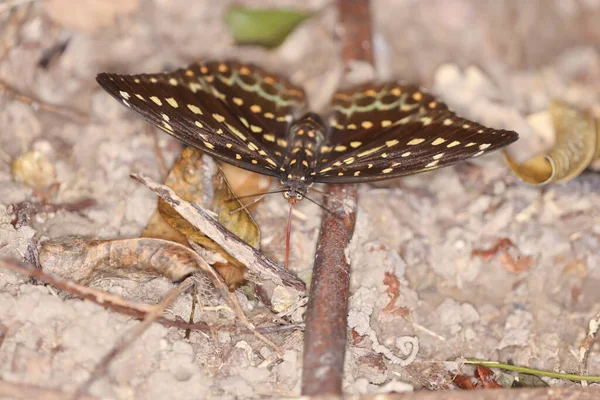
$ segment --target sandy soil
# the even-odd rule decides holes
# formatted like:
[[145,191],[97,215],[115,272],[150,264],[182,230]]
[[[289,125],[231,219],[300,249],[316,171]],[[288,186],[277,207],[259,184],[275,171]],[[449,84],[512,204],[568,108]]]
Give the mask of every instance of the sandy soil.
[[[345,391],[353,394],[451,387],[453,365],[442,361],[459,356],[490,359],[558,371],[580,372],[580,344],[600,306],[600,175],[589,171],[567,184],[541,188],[527,186],[511,175],[498,152],[459,166],[379,184],[360,186],[358,222],[350,256],[352,262],[351,337],[347,353]],[[93,80],[97,72],[155,72],[207,58],[241,58],[287,74],[306,89],[315,104],[322,104],[332,91],[341,73],[333,5],[321,0],[308,1],[306,7],[323,11],[297,29],[279,49],[236,48],[221,18],[230,1],[109,1],[89,15],[95,1],[84,1],[56,12],[66,1],[50,0],[34,3],[17,27],[7,11],[0,11],[0,79],[20,91],[54,104],[75,107],[91,116],[85,124],[32,108],[7,96],[0,96],[0,235],[0,256],[22,258],[30,240],[76,235],[109,239],[139,236],[156,205],[155,195],[128,176],[139,171],[159,180],[160,171],[149,126],[102,91]],[[517,130],[523,138],[510,150],[521,159],[549,147],[553,137],[546,108],[553,97],[600,111],[600,1],[380,0],[373,2],[378,73],[382,79],[400,78],[416,82],[434,91],[460,113],[490,126]],[[269,335],[278,344],[288,341],[283,360],[259,366],[271,351],[251,335],[195,332],[186,340],[183,331],[154,324],[91,388],[94,395],[120,399],[285,397],[299,395],[302,332]],[[0,269],[0,324],[8,329],[0,350],[0,379],[71,391],[84,381],[100,359],[135,321]],[[7,208],[10,204],[40,199],[40,192],[13,180],[11,161],[27,151],[37,151],[56,171],[49,179],[61,184],[50,200],[59,204],[92,197],[98,204],[77,212],[37,213],[30,224],[14,229]],[[294,223],[292,265],[301,278],[309,276],[322,212],[313,204],[302,202]],[[261,229],[263,252],[281,262],[284,254],[283,234],[288,203],[273,195],[258,206],[255,215]],[[172,285],[166,280],[103,279],[92,286],[141,302],[156,303]],[[506,256],[472,257],[472,251],[493,248],[501,238],[509,238],[516,247],[510,251],[527,268],[519,272]],[[257,324],[273,317],[265,307],[240,292],[238,298]],[[176,141],[159,132],[159,147],[169,166],[182,149]],[[38,65],[43,52],[69,37],[65,52],[45,69]],[[234,317],[225,309],[198,311],[196,320],[231,322]],[[191,297],[184,295],[167,311],[170,317],[189,318]],[[590,351],[588,373],[600,376],[600,354],[597,343]],[[253,6],[294,6],[294,1],[252,1]],[[399,297],[390,308],[390,282],[396,281]],[[575,383],[547,379],[550,385],[567,386]]]

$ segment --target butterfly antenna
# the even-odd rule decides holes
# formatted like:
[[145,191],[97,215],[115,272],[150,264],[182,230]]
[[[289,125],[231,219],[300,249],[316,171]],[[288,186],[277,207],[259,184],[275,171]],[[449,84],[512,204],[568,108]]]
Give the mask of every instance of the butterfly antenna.
[[277,193],[281,193],[285,191],[286,190],[277,190],[273,191],[256,194],[248,195],[230,199],[229,201],[233,201],[249,197],[260,196],[251,202],[245,205],[243,205],[229,212],[230,216],[249,207],[257,203],[263,199],[268,195]]
[[311,187],[310,190],[319,193],[325,197],[327,197],[338,202],[343,203],[343,201],[336,196],[330,194],[326,192],[321,190],[314,187]]
[[227,201],[235,201],[237,198],[238,200],[252,197],[265,195],[277,193],[281,193],[285,191],[282,186],[272,191],[257,193],[241,196],[232,198]]
[[325,211],[329,213],[333,216],[337,216],[336,215],[334,212],[323,205],[314,200],[310,198],[305,195],[304,198],[315,204]]
[[292,219],[293,203],[290,203],[290,207],[289,209],[287,225],[286,234],[286,252],[285,263],[284,265],[286,270],[290,269],[289,268],[290,246],[291,229]]

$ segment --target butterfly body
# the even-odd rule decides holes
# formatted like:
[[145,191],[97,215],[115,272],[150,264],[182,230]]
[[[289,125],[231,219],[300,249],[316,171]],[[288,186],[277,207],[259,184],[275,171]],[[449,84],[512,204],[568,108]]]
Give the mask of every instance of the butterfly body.
[[135,75],[99,74],[97,80],[106,91],[159,128],[189,145],[205,152],[219,160],[256,172],[278,178],[285,190],[284,197],[292,203],[302,200],[312,183],[353,183],[373,181],[428,171],[481,155],[514,142],[519,137],[515,132],[489,128],[463,118],[450,111],[446,105],[417,87],[398,82],[372,83],[335,92],[328,109],[321,116],[309,112],[304,91],[284,78],[254,66],[237,62],[206,62],[168,73]]

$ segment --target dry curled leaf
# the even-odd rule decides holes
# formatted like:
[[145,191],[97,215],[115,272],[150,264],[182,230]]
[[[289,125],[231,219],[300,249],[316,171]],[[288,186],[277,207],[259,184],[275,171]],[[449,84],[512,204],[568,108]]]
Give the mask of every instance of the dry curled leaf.
[[92,33],[103,27],[112,24],[117,16],[124,15],[136,10],[139,5],[139,0],[45,0],[42,4],[49,17],[62,26],[88,33]]
[[589,114],[575,109],[560,101],[553,101],[550,107],[550,111],[555,131],[556,143],[553,149],[547,154],[539,155],[521,164],[517,162],[504,151],[505,159],[512,170],[521,180],[534,185],[542,185],[565,182],[577,176],[591,164],[594,159],[600,157],[600,121],[596,120]]
[[[247,210],[242,210],[231,215],[229,212],[243,206],[233,193],[221,170],[217,168],[217,172],[211,177],[203,167],[204,157],[201,152],[187,147],[182,153],[170,172],[165,182],[170,187],[185,200],[198,204],[215,212],[217,221],[253,247],[257,248],[260,243],[260,232],[256,223]],[[190,240],[209,250],[220,254],[220,260],[215,260],[215,267],[230,287],[234,287],[245,280],[246,268],[188,222],[162,200],[159,200],[158,211],[160,215],[177,233],[171,232],[160,223],[157,216],[153,216],[144,232],[143,236],[159,237],[184,243]]]
[[150,276],[162,276],[173,281],[179,281],[199,269],[196,261],[197,257],[192,250],[177,243],[158,239],[144,238],[137,238],[118,240],[98,240],[76,237],[63,237],[41,243],[39,251],[39,262],[45,272],[68,278],[78,283],[85,284],[100,278],[111,277],[123,277],[133,279],[144,279]]

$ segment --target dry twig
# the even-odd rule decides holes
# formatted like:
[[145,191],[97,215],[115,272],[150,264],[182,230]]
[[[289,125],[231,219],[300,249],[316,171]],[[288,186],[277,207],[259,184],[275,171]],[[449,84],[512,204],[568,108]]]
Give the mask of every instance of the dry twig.
[[[323,219],[313,271],[311,290],[306,317],[306,327],[304,345],[302,388],[302,395],[341,395],[343,370],[346,342],[347,320],[350,276],[350,266],[345,253],[354,231],[356,216],[357,191],[355,185],[329,185],[325,207],[333,211],[337,215],[326,214]],[[369,4],[369,0],[338,0],[337,5],[339,12],[342,31],[342,54],[344,63],[348,66],[354,61],[359,60],[373,64]],[[342,203],[330,199],[343,199]],[[345,204],[350,205],[349,209],[343,208]]]
[[[0,259],[0,266],[25,275],[36,278],[70,294],[93,302],[112,311],[139,319],[143,319],[150,310],[151,306],[144,304],[133,303],[118,296],[113,295],[81,285],[75,282],[42,272],[42,271],[15,260],[7,259]],[[199,330],[204,332],[225,331],[230,331],[238,333],[254,333],[253,331],[247,330],[241,330],[232,326],[216,326],[203,323],[188,323],[176,320],[169,320],[162,317],[155,321],[165,326],[182,329]],[[256,328],[257,332],[267,334],[290,330],[302,329],[304,324],[292,324],[288,325],[275,325]]]
[[145,185],[157,194],[184,218],[235,258],[247,266],[250,273],[248,280],[255,281],[269,280],[277,284],[290,288],[304,294],[305,284],[300,279],[271,260],[259,251],[250,246],[213,219],[209,212],[198,206],[182,200],[174,191],[167,186],[159,184],[147,177],[133,173],[131,176]]
[[42,110],[50,112],[79,123],[84,124],[89,121],[89,116],[86,114],[68,107],[59,106],[44,102],[31,96],[24,95],[3,81],[0,81],[0,93],[3,93],[13,100],[26,104],[33,108],[35,110]]
[[149,328],[156,319],[161,316],[167,307],[182,293],[191,288],[194,283],[194,279],[189,277],[176,287],[170,290],[160,303],[151,307],[149,312],[145,316],[143,321],[127,332],[119,339],[117,343],[102,359],[96,366],[86,381],[80,385],[74,395],[74,399],[78,399],[82,394],[87,392],[92,383],[105,375],[111,362]]

